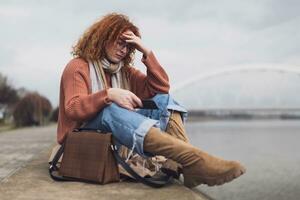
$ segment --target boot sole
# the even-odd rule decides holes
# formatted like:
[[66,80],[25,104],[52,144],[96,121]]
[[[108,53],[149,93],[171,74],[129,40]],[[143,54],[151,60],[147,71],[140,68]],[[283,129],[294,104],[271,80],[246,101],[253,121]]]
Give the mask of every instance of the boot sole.
[[[229,171],[221,176],[217,177],[198,177],[190,175],[189,176],[185,176],[184,183],[185,186],[191,188],[201,184],[206,184],[209,186],[221,185],[225,183],[229,182],[236,178],[237,178],[246,172],[246,169],[243,167],[239,168],[235,168]],[[191,181],[185,181],[187,180],[193,180]]]

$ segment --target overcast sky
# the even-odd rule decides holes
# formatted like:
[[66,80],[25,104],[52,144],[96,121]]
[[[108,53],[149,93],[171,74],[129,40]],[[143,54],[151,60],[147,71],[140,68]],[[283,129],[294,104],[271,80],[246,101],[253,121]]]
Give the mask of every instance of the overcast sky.
[[[292,68],[300,68],[300,17],[299,13],[300,7],[300,1],[282,0],[225,1],[183,0],[120,1],[111,0],[107,1],[77,1],[73,0],[65,1],[27,1],[0,0],[0,23],[1,27],[0,36],[0,72],[7,76],[15,87],[24,87],[31,90],[36,90],[49,98],[54,106],[58,105],[59,83],[61,74],[68,61],[72,58],[70,54],[71,47],[88,26],[100,17],[110,12],[120,12],[128,15],[133,22],[140,28],[145,45],[152,49],[158,59],[169,75],[172,88],[188,78],[192,78],[202,73],[237,66],[246,66],[275,65],[286,66]],[[141,55],[137,53],[135,65],[144,72],[145,68],[140,61]],[[299,84],[299,82],[290,84]]]

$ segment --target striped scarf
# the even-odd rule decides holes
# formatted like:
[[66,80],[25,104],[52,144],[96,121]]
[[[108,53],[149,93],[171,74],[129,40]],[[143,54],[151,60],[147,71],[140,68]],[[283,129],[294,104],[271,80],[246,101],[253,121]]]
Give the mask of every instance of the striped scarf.
[[105,89],[109,87],[106,80],[104,71],[109,73],[110,75],[111,73],[111,84],[112,88],[120,88],[130,90],[129,83],[122,69],[124,65],[123,60],[119,63],[115,64],[110,62],[105,58],[101,60],[89,61],[90,74],[92,89],[92,93]]

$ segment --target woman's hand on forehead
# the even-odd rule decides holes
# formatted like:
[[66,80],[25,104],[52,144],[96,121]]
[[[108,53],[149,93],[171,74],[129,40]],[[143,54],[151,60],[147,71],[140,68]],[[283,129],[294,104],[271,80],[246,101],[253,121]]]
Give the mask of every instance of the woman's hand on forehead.
[[142,42],[141,38],[137,36],[130,30],[127,30],[123,32],[120,37],[123,40],[125,40],[125,42],[130,44],[134,45],[134,46],[137,50],[141,52],[145,55],[148,55],[150,51],[148,48],[146,48]]

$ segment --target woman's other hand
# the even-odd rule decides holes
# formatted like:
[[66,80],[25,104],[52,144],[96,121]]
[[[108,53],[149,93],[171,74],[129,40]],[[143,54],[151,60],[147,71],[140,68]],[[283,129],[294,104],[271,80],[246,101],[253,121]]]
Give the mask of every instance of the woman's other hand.
[[108,92],[108,97],[109,99],[117,104],[122,107],[130,110],[134,110],[134,108],[143,106],[141,100],[133,93],[131,91],[118,88],[109,88],[107,92]]

